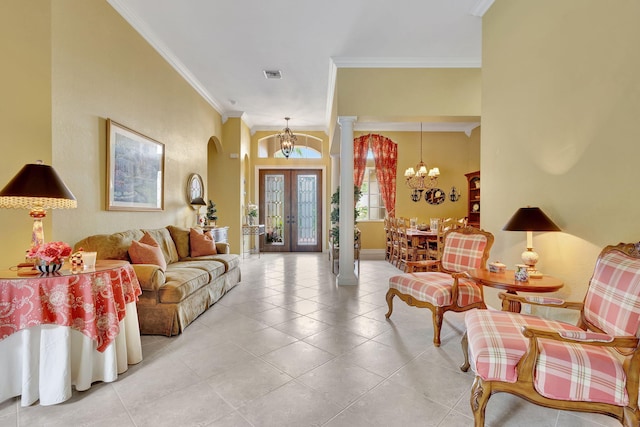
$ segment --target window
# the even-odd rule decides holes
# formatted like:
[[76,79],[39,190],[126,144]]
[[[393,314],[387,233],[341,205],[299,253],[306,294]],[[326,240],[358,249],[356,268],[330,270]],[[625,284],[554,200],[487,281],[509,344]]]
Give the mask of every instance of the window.
[[383,220],[385,216],[386,210],[381,196],[376,174],[375,167],[367,167],[365,170],[363,182],[360,188],[362,195],[356,206],[358,211],[357,221],[375,220]]
[[[300,159],[322,159],[323,155],[323,140],[312,135],[300,134],[296,133],[297,141],[289,158]],[[280,146],[277,134],[258,139],[258,158],[284,158]]]
[[[303,147],[305,146],[300,147],[296,145],[288,158],[312,159],[322,159],[322,154],[318,151],[313,148],[309,147]],[[274,158],[285,158],[280,149],[274,153]]]

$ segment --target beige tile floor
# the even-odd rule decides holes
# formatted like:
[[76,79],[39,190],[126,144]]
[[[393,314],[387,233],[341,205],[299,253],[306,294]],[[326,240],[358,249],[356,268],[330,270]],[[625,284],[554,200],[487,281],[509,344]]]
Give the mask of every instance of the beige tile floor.
[[[387,279],[399,271],[384,261],[363,261],[359,286],[337,287],[326,254],[263,254],[261,259],[254,255],[242,261],[242,282],[177,337],[142,336],[144,361],[132,367],[114,383],[98,383],[86,392],[75,392],[69,401],[58,405],[21,407],[17,398],[0,403],[0,426],[315,426],[338,427],[379,426],[472,426],[469,398],[473,375],[459,371],[462,356],[459,344],[463,329],[463,314],[446,313],[440,349],[432,346],[431,314],[428,310],[409,307],[397,299],[391,321],[385,320]],[[562,412],[535,406],[511,395],[499,394],[491,398],[487,410],[487,423],[491,426],[617,426],[618,422],[605,416]]]

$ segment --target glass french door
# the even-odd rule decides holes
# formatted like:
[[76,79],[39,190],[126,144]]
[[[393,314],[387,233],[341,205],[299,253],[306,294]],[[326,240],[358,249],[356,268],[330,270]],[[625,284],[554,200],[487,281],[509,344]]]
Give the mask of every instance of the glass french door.
[[259,187],[260,201],[259,216],[260,224],[265,224],[265,233],[260,242],[262,252],[322,252],[322,247],[321,235],[322,231],[322,205],[321,201],[322,175],[321,170],[298,170],[294,169],[280,170],[270,170],[262,169],[259,175]]

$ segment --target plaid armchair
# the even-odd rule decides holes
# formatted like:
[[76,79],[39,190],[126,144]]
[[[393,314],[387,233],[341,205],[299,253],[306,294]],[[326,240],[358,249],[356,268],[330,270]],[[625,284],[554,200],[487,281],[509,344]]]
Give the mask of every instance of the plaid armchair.
[[625,426],[640,426],[638,406],[640,363],[639,335],[640,321],[640,244],[620,244],[616,246],[608,246],[600,253],[583,303],[573,303],[551,298],[532,298],[503,294],[499,297],[530,304],[581,310],[578,326],[533,316],[507,312],[476,311],[465,314],[467,332],[463,340],[465,362],[461,368],[464,372],[471,366],[476,375],[471,394],[471,403],[476,427],[484,425],[486,404],[493,393],[506,392],[519,396],[539,405],[559,409],[606,414],[619,420]]
[[[407,262],[407,273],[394,276],[389,279],[389,289],[386,295],[386,299],[388,306],[387,319],[391,316],[393,309],[393,298],[397,296],[410,306],[429,308],[433,313],[434,337],[433,342],[436,347],[440,346],[440,332],[445,311],[461,312],[475,308],[486,308],[483,297],[482,287],[473,280],[469,278],[466,272],[472,269],[485,268],[494,238],[492,234],[472,227],[466,227],[450,230],[444,235],[444,246],[442,257],[438,260],[432,260]],[[419,272],[413,272],[415,268],[431,268],[435,271]]]

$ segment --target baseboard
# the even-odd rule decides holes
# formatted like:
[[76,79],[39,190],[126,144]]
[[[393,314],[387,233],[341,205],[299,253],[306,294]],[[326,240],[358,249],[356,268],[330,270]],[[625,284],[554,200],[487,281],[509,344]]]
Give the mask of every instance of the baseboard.
[[384,260],[385,258],[385,249],[361,249],[360,254],[360,258],[363,260]]

